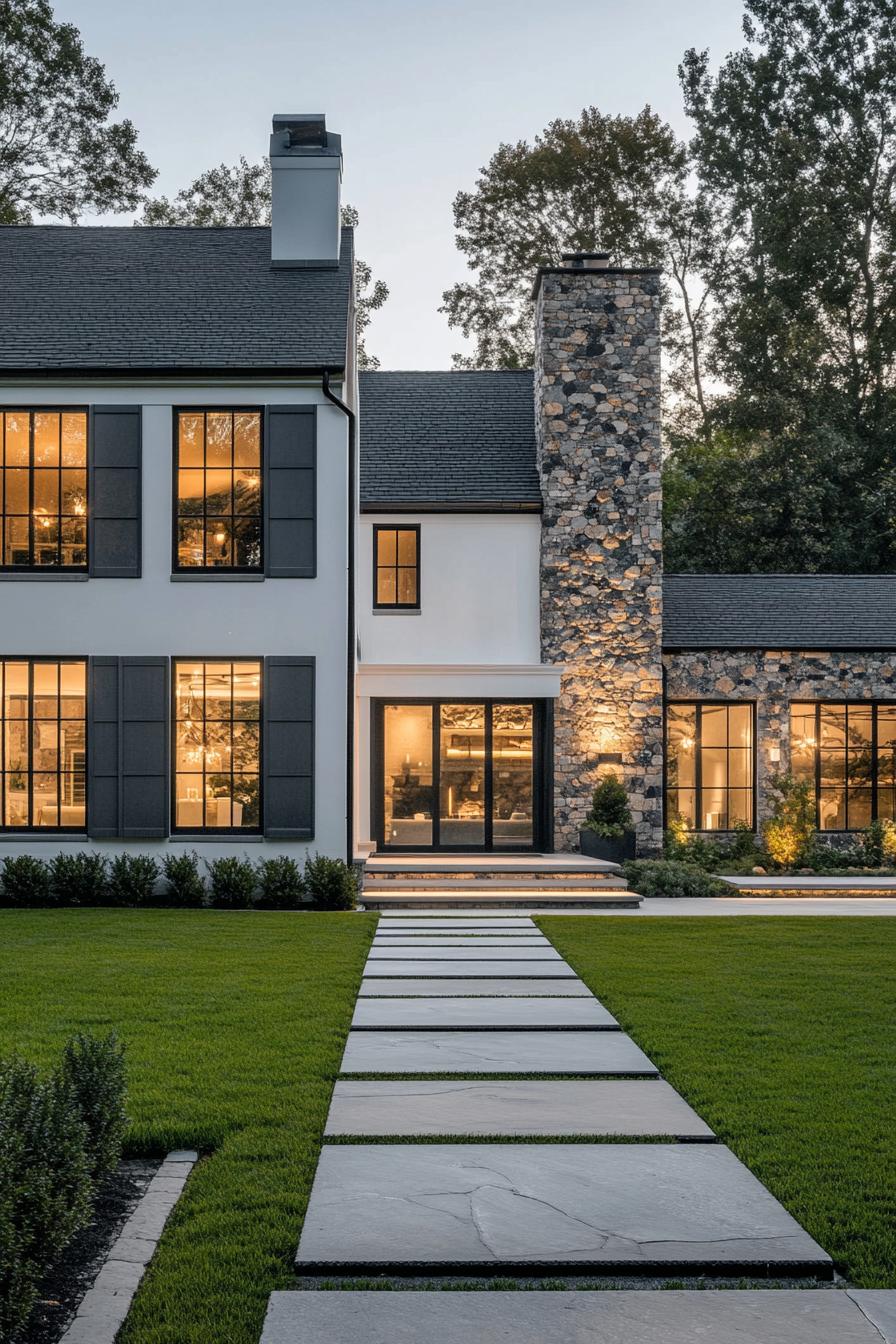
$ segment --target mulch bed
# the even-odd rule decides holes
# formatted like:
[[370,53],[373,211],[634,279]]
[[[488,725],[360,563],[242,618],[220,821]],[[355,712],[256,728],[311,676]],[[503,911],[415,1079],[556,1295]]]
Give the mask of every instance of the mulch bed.
[[160,1166],[160,1160],[142,1160],[123,1161],[103,1184],[97,1194],[92,1220],[71,1242],[60,1259],[41,1284],[39,1297],[25,1331],[19,1338],[19,1344],[56,1344],[70,1324],[84,1295],[92,1285],[122,1227],[130,1216]]

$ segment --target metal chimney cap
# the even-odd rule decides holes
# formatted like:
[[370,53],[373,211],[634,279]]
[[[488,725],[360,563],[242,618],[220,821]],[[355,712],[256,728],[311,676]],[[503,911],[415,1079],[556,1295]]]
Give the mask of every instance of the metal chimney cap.
[[579,252],[562,253],[562,262],[576,268],[589,269],[609,269],[610,253],[606,252]]

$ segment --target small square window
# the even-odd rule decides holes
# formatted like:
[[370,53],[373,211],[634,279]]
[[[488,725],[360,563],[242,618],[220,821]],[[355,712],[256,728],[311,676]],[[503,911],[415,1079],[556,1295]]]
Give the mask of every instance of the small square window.
[[374,582],[373,601],[375,609],[418,610],[420,606],[420,525],[401,527],[377,525],[373,528],[374,546]]

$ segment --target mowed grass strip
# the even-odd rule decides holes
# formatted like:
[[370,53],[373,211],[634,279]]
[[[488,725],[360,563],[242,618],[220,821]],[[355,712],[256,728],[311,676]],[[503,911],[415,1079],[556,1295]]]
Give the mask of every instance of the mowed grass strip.
[[292,1262],[319,1152],[320,1141],[376,917],[366,915],[74,910],[68,911],[0,911],[0,1055],[14,1050],[39,1063],[49,1064],[75,1029],[116,1030],[127,1044],[131,1154],[160,1154],[173,1147],[196,1148],[205,1153],[172,1217],[124,1331],[121,1344],[257,1344],[269,1291],[290,1285]]
[[884,918],[732,917],[629,920],[562,916],[537,921],[571,965],[689,1103],[832,1256],[840,1270],[857,1286],[896,1288],[896,920]]

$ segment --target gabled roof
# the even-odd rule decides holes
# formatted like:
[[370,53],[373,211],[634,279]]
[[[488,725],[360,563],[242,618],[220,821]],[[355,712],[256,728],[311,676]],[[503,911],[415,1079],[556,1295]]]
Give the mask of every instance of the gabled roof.
[[896,575],[714,575],[666,574],[663,583],[663,644],[667,649],[730,648],[801,650],[896,649]]
[[339,268],[272,269],[269,228],[191,228],[8,226],[0,229],[0,372],[100,370],[294,370],[344,367],[352,278],[353,230],[344,228]]
[[534,421],[533,376],[531,371],[374,372],[360,374],[361,508],[366,511],[533,511],[541,509],[541,495],[536,467]]

